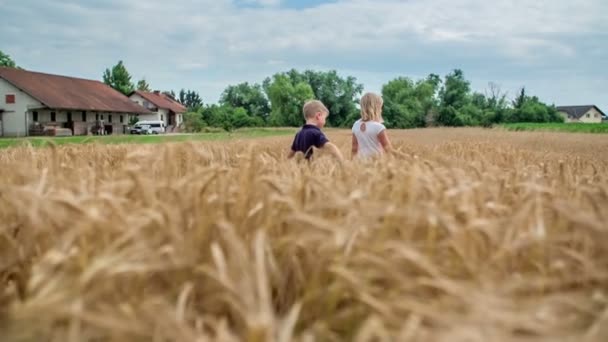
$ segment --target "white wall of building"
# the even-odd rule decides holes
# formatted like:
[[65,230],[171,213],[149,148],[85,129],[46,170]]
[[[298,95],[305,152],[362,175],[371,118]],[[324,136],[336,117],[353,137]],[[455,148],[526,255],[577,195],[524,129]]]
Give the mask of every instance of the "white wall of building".
[[169,110],[161,108],[160,107],[158,111],[159,117],[158,121],[159,120],[164,121],[166,127],[167,125],[168,127],[169,115]]
[[160,120],[160,115],[157,113],[153,114],[140,114],[136,117],[138,117],[138,121],[156,121]]
[[[156,112],[153,114],[144,115],[140,114],[137,118],[141,121],[145,120],[152,121],[160,120],[164,121],[165,125],[169,127],[169,113],[170,113],[169,109],[162,108],[158,108]],[[146,107],[146,103],[151,103],[146,100],[138,94],[134,94],[129,97],[132,101],[137,103],[142,106]],[[178,126],[183,123],[183,114],[177,114],[176,112],[175,119],[175,126]]]
[[[2,131],[0,131],[1,135],[8,136],[27,136],[29,124],[27,113],[31,109],[44,107],[41,103],[12,85],[4,79],[0,78],[0,109],[3,109],[2,118]],[[6,104],[6,95],[15,95],[15,104]]]
[[[37,122],[44,123],[49,123],[53,122],[58,123],[64,123],[68,122],[68,113],[71,113],[72,121],[77,122],[83,122],[94,123],[98,118],[106,123],[110,123],[110,118],[112,123],[121,123],[120,119],[122,115],[122,124],[128,125],[129,114],[125,113],[107,112],[85,111],[86,115],[83,119],[83,111],[79,110],[69,110],[71,111],[63,110],[39,109],[33,109],[28,112],[28,119],[30,123],[34,122],[35,117],[35,113],[37,113]],[[53,111],[55,114],[55,120],[51,121]]]
[[139,95],[134,93],[128,98],[132,99],[130,100],[137,103],[142,106],[144,106],[144,102],[148,102],[144,98]]
[[567,113],[565,112],[560,111],[559,114],[563,116],[565,120],[565,122],[571,123],[575,122],[586,123],[602,123],[602,116],[600,112],[594,108],[592,107],[591,109],[578,119],[573,118],[569,118]]
[[564,122],[569,123],[577,121],[578,120],[572,119],[571,119],[567,113],[563,111],[558,111],[558,114],[562,116],[564,118]]
[[580,122],[589,123],[600,123],[602,122],[602,118],[601,113],[594,108],[591,108],[588,112],[579,119]]
[[[56,110],[44,108],[44,105],[27,94],[23,92],[4,79],[0,78],[0,108],[4,112],[1,114],[0,135],[9,136],[25,136],[29,135],[29,129],[34,120],[37,112],[37,122],[45,124],[53,122],[61,124],[68,122],[68,113],[71,113],[72,121],[77,122],[83,122],[83,110]],[[94,123],[97,117],[106,123],[110,123],[110,117],[112,124],[119,124],[128,125],[129,121],[129,113],[124,113],[85,111],[86,115],[86,122],[90,123]],[[15,104],[6,103],[6,95],[15,95]],[[52,119],[53,111],[55,114],[54,122]]]
[[[155,112],[152,114],[141,114],[137,115],[139,121],[156,121],[161,120],[160,114],[159,112]],[[145,103],[150,103],[150,105],[155,106],[139,95],[137,94],[132,94],[129,98],[134,102],[146,108]]]

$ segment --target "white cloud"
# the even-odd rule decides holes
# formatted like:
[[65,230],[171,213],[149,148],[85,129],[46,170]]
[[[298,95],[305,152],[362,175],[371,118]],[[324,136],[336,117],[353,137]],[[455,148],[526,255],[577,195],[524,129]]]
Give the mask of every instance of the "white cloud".
[[192,61],[188,62],[182,62],[177,64],[177,68],[180,70],[191,70],[189,71],[195,70],[199,70],[207,68],[209,66],[205,63]]
[[[304,68],[314,65],[323,68],[336,68],[378,83],[378,75],[423,75],[462,66],[465,73],[495,81],[499,78],[519,78],[523,84],[549,67],[607,80],[608,56],[600,37],[605,42],[608,23],[603,14],[608,13],[608,0],[580,0],[576,4],[563,0],[494,0],[409,0],[343,0],[298,10],[284,7],[280,0],[176,0],[172,1],[132,0],[61,1],[21,0],[4,5],[5,19],[0,24],[0,42],[19,63],[37,69],[99,78],[103,69],[122,58],[134,75],[145,75],[154,87],[173,88],[201,86],[204,98],[215,100],[224,86],[235,80],[260,81],[271,73],[293,67]],[[579,66],[581,56],[587,56],[586,66]],[[240,7],[245,1],[257,6]],[[558,77],[545,73],[541,77]]]
[[286,65],[286,62],[282,60],[277,60],[271,59],[266,62],[267,65]]
[[282,1],[280,0],[243,0],[243,3],[249,4],[253,4],[267,7],[276,6],[280,5]]

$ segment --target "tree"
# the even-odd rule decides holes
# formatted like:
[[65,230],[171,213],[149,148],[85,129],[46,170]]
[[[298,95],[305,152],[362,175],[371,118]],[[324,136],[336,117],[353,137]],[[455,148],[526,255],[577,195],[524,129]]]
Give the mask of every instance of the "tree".
[[383,116],[385,120],[385,125],[390,128],[402,128],[419,127],[424,125],[424,114],[419,102],[414,94],[415,88],[414,82],[410,79],[406,77],[399,77],[390,81],[382,87],[382,95],[384,103]]
[[162,91],[162,95],[163,94],[167,96],[173,100],[179,102],[174,91],[172,90],[170,91]]
[[151,92],[151,89],[144,77],[143,79],[139,80],[136,87],[138,91]]
[[427,76],[426,81],[429,84],[437,91],[439,89],[439,85],[442,83],[441,78],[439,75],[432,73]]
[[118,91],[126,95],[130,94],[134,90],[134,86],[131,80],[131,76],[124,65],[122,61],[119,61],[117,65],[113,66],[111,70],[110,69],[106,69],[103,75],[103,82]]
[[521,108],[528,98],[526,94],[525,87],[522,87],[520,90],[519,95],[512,101],[513,108],[517,109]]
[[363,90],[363,85],[358,83],[355,77],[350,76],[343,78],[339,76],[335,70],[324,72],[306,70],[303,75],[313,91],[315,98],[323,102],[330,111],[330,115],[327,120],[329,126],[347,126],[353,123],[346,119],[349,118],[354,114],[359,114],[356,105]]
[[206,106],[200,109],[200,112],[204,121],[213,127],[220,127],[227,131],[230,131],[236,128],[246,127],[263,126],[264,124],[263,120],[258,117],[251,117],[244,108],[240,107],[235,108],[229,105],[221,105],[211,104],[213,105]]
[[250,116],[247,112],[245,108],[241,107],[227,107],[229,111],[229,116],[231,123],[231,127],[235,128],[250,127],[254,127],[263,125],[264,123],[260,117],[256,117]]
[[436,107],[436,94],[440,81],[437,76],[432,74],[425,79],[420,80],[415,83],[410,79],[406,77],[399,77],[389,82],[382,87],[382,94],[384,102],[383,116],[386,122],[386,126],[392,128],[404,128],[423,127],[426,125],[427,117],[432,114]]
[[225,119],[220,111],[220,106],[214,104],[204,106],[199,110],[201,114],[202,118],[209,126],[214,127],[221,127],[223,122]]
[[[351,125],[360,115],[356,105],[364,87],[353,77],[340,77],[335,71],[323,72],[308,70],[302,72],[293,69],[275,74],[265,79],[261,85],[246,82],[228,86],[221,94],[219,104],[204,106],[198,92],[182,89],[177,96],[173,91],[163,92],[190,109],[188,119],[192,124],[190,130],[195,131],[204,124],[231,130],[235,128],[266,125],[283,126],[299,126],[303,123],[302,106],[306,100],[320,99],[330,110],[328,125],[340,126]],[[523,88],[517,98],[510,103],[498,85],[490,82],[485,92],[472,92],[469,81],[465,79],[463,70],[455,69],[443,78],[433,73],[417,81],[404,77],[398,77],[383,85],[382,94],[384,101],[383,115],[388,128],[400,128],[423,127],[436,124],[447,126],[488,126],[503,122],[542,122],[562,120],[553,106],[548,106],[535,97],[528,96]]]
[[18,68],[16,64],[12,58],[8,55],[4,53],[0,50],[0,67]]
[[508,113],[509,108],[508,107],[507,94],[502,92],[500,88],[497,84],[490,82],[486,91],[485,95],[474,93],[473,102],[475,105],[483,110],[483,114],[480,123],[483,127],[488,127],[494,124],[503,122]]
[[245,109],[248,115],[262,119],[264,122],[267,121],[270,114],[270,104],[264,93],[261,85],[257,84],[250,85],[250,84],[246,82],[236,85],[227,87],[222,94],[220,98],[220,104],[235,107],[241,107]]
[[196,111],[203,106],[203,102],[201,96],[197,92],[193,90],[189,90],[181,89],[179,93],[179,97],[176,100],[184,106],[190,111]]
[[[309,85],[315,98],[323,102],[330,112],[327,122],[328,126],[343,126],[352,124],[351,120],[358,112],[356,105],[358,101],[358,96],[363,92],[363,85],[358,83],[355,78],[350,76],[345,78],[340,77],[335,70],[326,72],[307,70],[302,73],[294,69],[292,69],[287,72],[278,74],[287,77],[293,85],[301,83],[305,83]],[[264,80],[264,88],[268,94],[269,79]]]
[[196,133],[197,132],[201,132],[206,125],[202,114],[202,110],[192,112],[188,112],[184,114],[184,127],[186,132]]
[[550,106],[542,102],[535,96],[526,96],[524,88],[513,102],[513,108],[508,112],[504,121],[513,123],[520,122],[563,122],[563,118],[557,111],[553,105]]
[[470,90],[470,83],[464,78],[464,74],[461,69],[456,69],[451,73],[445,76],[444,84],[439,93],[439,97],[440,103],[436,122],[441,125],[448,126],[460,126],[464,124],[463,119],[469,121],[467,117],[471,115],[471,107],[466,107],[466,114],[463,110],[470,102],[469,94]]
[[439,101],[438,96],[439,88],[442,82],[440,76],[431,73],[423,81],[418,81],[416,89],[416,93],[425,114],[425,125],[433,124],[437,115],[439,106]]
[[275,74],[272,79],[266,79],[264,83],[267,95],[270,100],[272,107],[270,118],[270,123],[275,126],[300,126],[303,122],[302,109],[303,105],[307,100],[314,99],[314,94],[310,85],[304,81],[295,82],[288,76],[284,74]]

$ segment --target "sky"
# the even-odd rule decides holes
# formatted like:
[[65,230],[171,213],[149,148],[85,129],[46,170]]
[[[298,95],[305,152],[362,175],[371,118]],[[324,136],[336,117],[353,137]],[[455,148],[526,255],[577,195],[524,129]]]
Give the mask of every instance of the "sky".
[[365,91],[380,92],[383,84],[397,77],[404,76],[417,80],[433,73],[443,76],[457,68],[462,68],[474,91],[484,92],[492,81],[512,99],[522,86],[545,102],[557,105],[578,105],[595,104],[608,114],[608,0],[492,0],[171,0],[0,0],[0,49],[11,56],[21,67],[35,71],[101,80],[104,70],[122,60],[136,81],[144,77],[153,89],[166,90],[192,89],[199,92],[205,103],[215,103],[226,86],[243,82],[258,83],[275,73],[294,69],[335,70],[342,76],[353,76],[365,86]]

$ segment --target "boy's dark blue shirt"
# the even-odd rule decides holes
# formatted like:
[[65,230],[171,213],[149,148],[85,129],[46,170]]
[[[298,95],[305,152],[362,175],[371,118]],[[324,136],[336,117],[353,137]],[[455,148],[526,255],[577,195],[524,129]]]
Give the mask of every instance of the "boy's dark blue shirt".
[[304,124],[301,129],[296,135],[293,142],[291,147],[292,151],[297,152],[301,152],[305,154],[305,158],[308,159],[312,156],[313,153],[312,146],[319,148],[323,147],[329,141],[323,133],[318,127],[313,125]]

